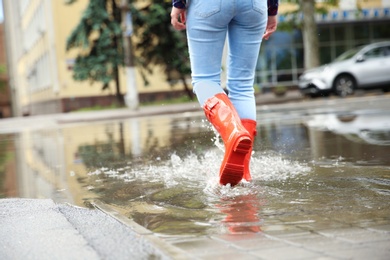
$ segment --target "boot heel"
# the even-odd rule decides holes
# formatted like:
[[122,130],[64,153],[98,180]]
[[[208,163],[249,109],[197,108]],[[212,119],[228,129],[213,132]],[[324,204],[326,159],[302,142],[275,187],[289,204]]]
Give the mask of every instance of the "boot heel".
[[233,186],[239,183],[243,177],[244,171],[244,164],[246,156],[249,152],[252,147],[252,142],[250,138],[245,136],[241,136],[236,139],[234,147],[230,152],[225,153],[225,157],[224,162],[226,163],[221,166],[220,182],[223,186],[229,183]]
[[225,166],[223,173],[220,177],[220,183],[223,185],[231,184],[233,186],[237,184],[241,181],[244,170],[244,169],[243,165],[239,165],[230,163],[227,163]]
[[252,147],[252,142],[250,138],[248,137],[241,137],[237,142],[237,144],[233,150],[235,151],[233,152],[243,153],[247,154]]
[[226,174],[229,175],[234,175],[239,174],[243,172],[244,167],[245,166],[236,164],[228,163],[227,163],[225,167]]

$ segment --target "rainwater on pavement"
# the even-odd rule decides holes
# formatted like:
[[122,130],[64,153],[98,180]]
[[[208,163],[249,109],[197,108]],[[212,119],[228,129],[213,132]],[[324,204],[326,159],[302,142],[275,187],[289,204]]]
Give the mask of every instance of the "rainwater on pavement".
[[296,104],[258,107],[258,133],[254,146],[251,164],[252,181],[241,183],[234,188],[218,185],[218,173],[223,154],[223,144],[201,112],[102,121],[61,124],[57,127],[27,129],[13,133],[0,133],[0,197],[51,198],[57,202],[65,202],[88,207],[93,200],[100,200],[141,225],[163,237],[215,234],[264,232],[273,234],[315,230],[390,225],[390,105],[388,99],[353,102],[337,99],[325,105]]

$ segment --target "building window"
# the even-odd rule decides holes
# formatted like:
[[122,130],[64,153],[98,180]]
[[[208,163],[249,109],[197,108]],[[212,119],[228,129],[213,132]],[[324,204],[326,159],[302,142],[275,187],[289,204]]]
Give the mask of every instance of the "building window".
[[378,40],[383,40],[390,39],[390,33],[389,26],[390,28],[390,23],[387,23],[377,24],[376,23],[372,25],[372,29],[373,39]]
[[367,23],[356,23],[358,24],[354,24],[353,27],[354,39],[357,40],[364,40],[369,38],[369,24]]
[[303,70],[303,55],[302,34],[298,29],[291,32],[282,32],[284,31],[275,32],[268,41],[263,41],[257,66],[255,83],[261,87],[265,87],[274,86],[282,82],[287,85],[294,85],[298,78],[298,74]]

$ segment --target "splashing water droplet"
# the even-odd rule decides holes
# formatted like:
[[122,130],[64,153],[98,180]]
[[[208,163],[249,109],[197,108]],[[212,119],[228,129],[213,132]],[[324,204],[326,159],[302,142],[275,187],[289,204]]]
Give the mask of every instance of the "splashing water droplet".
[[159,182],[163,183],[165,187],[171,187],[180,186],[186,188],[191,188],[200,189],[210,199],[233,198],[242,195],[252,194],[257,192],[262,189],[254,184],[258,181],[262,183],[269,181],[283,181],[287,179],[306,174],[311,171],[311,168],[305,164],[286,159],[279,155],[268,152],[257,153],[252,158],[250,166],[253,182],[242,181],[233,188],[229,185],[223,186],[219,184],[219,173],[220,163],[223,158],[223,153],[217,148],[208,150],[202,157],[192,154],[182,158],[175,153],[173,153],[168,161],[164,162],[161,161],[153,165],[146,165],[135,167],[128,171],[122,172],[111,170],[102,171],[100,170],[90,173],[92,175],[103,173],[108,177],[122,179],[126,182],[132,181]]

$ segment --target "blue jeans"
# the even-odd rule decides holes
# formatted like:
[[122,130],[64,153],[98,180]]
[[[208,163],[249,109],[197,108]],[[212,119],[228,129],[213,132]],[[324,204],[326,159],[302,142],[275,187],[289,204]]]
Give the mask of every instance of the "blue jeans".
[[255,70],[263,35],[265,31],[267,20],[267,0],[190,0],[187,12],[187,34],[191,65],[192,73],[192,83],[194,87],[194,91],[201,105],[209,98],[218,93],[224,92],[221,86],[221,72],[223,49],[227,36],[228,49],[227,66],[227,88],[229,96],[241,119],[249,119],[256,120],[256,108],[253,85],[254,81]]

